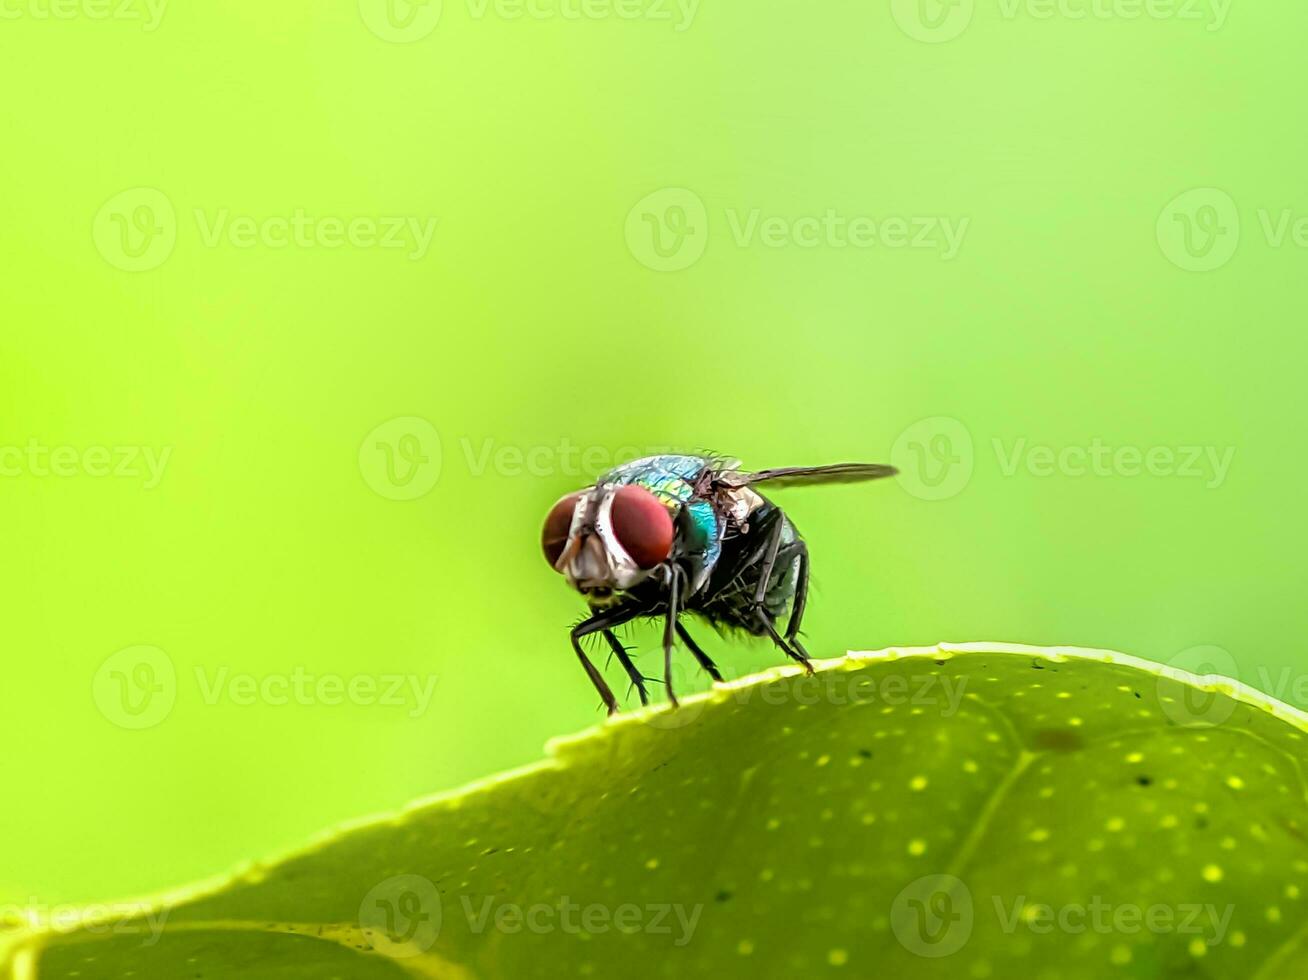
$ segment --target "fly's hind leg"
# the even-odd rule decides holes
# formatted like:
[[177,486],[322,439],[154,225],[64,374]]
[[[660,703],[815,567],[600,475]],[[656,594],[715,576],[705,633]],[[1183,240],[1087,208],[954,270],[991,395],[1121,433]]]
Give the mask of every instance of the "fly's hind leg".
[[802,646],[797,641],[784,639],[777,631],[772,617],[764,610],[759,609],[756,614],[758,623],[778,648],[793,660],[802,665],[809,674],[815,673],[810,658]]
[[810,572],[810,561],[807,545],[801,539],[793,544],[797,566],[794,595],[790,617],[785,634],[785,639],[798,651],[807,657],[807,652],[797,638],[802,622],[807,602]]
[[783,553],[781,541],[785,520],[779,512],[769,532],[763,551],[762,565],[756,586],[752,609],[755,619],[777,646],[789,657],[804,666],[809,674],[815,673],[808,655],[796,637],[806,601],[808,573],[807,566],[807,550],[802,541],[797,540],[787,545],[784,551],[784,567],[788,569],[794,560],[793,555],[800,559],[800,580],[797,584],[794,608],[785,639],[777,632],[774,619],[767,609],[765,600],[779,558]]

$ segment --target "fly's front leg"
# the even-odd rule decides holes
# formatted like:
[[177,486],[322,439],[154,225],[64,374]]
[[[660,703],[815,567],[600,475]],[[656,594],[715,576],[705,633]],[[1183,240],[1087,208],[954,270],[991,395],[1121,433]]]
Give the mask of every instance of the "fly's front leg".
[[669,565],[668,605],[663,638],[665,677],[665,686],[669,700],[674,708],[680,706],[673,687],[672,676],[672,659],[674,640],[678,619],[681,581],[681,572],[676,563]]
[[595,688],[600,695],[609,716],[618,712],[618,705],[615,697],[600,672],[585,654],[580,642],[583,637],[626,623],[640,614],[640,609],[632,607],[620,607],[596,613],[571,629],[570,637],[574,651]]
[[611,629],[604,629],[603,634],[611,649],[627,673],[633,685],[637,690],[642,706],[648,705],[649,701],[648,694],[645,684],[647,679],[638,669],[628,654],[627,649],[614,634]]
[[618,705],[615,697],[602,675],[586,655],[580,644],[580,637],[574,629],[571,635],[572,645],[576,654],[593,685],[599,693],[609,715],[617,714]]

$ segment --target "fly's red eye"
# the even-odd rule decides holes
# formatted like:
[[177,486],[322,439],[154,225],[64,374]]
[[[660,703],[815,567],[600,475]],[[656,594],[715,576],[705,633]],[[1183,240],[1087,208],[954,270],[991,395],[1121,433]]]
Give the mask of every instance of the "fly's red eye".
[[673,522],[668,509],[649,490],[633,485],[619,487],[614,496],[611,511],[612,530],[618,541],[640,569],[649,569],[668,559],[671,553],[674,534]]
[[542,533],[542,546],[546,559],[552,567],[556,565],[566,546],[576,506],[582,495],[578,492],[561,498],[553,507],[546,518]]

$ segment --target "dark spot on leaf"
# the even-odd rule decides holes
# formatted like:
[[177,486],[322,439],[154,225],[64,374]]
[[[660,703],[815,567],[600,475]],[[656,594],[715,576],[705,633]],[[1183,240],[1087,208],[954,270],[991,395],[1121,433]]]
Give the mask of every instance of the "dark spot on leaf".
[[725,890],[719,890],[715,896],[715,900],[720,903],[729,901],[733,896],[733,892],[723,889]]
[[1045,666],[1037,661],[1033,661],[1031,665],[1033,669],[1040,670],[1046,669]]
[[1152,785],[1153,779],[1146,775],[1139,775],[1136,781],[1140,786],[1145,787]]
[[864,759],[868,759],[872,758],[873,753],[869,750],[865,748],[859,749],[857,754]]
[[1034,740],[1036,748],[1047,751],[1064,752],[1078,751],[1084,747],[1084,739],[1076,732],[1070,729],[1044,729],[1037,732]]
[[1134,697],[1137,699],[1142,699],[1142,695],[1137,691],[1138,692],[1134,692]]
[[1203,816],[1196,817],[1195,825],[1196,829],[1203,830],[1208,828],[1209,822],[1207,818]]

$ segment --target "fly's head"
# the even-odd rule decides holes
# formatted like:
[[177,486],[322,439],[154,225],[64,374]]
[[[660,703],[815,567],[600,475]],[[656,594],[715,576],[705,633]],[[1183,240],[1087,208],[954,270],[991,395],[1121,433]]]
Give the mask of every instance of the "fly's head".
[[650,491],[638,485],[599,485],[564,497],[557,502],[547,516],[542,533],[542,546],[547,561],[597,609],[616,603],[620,593],[639,584],[671,557],[675,535],[673,516],[668,507]]

